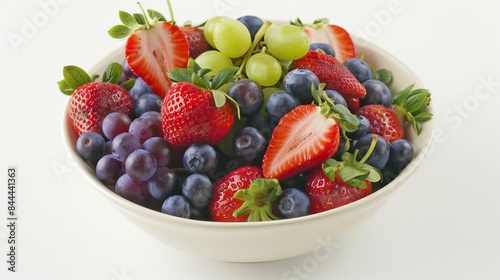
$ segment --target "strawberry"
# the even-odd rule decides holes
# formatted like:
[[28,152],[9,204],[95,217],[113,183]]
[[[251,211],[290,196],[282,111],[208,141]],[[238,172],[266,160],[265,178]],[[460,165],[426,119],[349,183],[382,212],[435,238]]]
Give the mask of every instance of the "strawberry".
[[78,135],[91,131],[101,133],[102,135],[102,122],[105,116],[112,112],[122,112],[128,115],[133,114],[134,103],[132,98],[125,87],[116,84],[121,78],[121,66],[117,63],[112,63],[107,68],[103,77],[103,81],[95,81],[82,69],[76,66],[67,66],[63,68],[63,73],[64,79],[58,82],[61,91],[67,95],[71,95],[68,110],[69,117],[72,125]]
[[237,222],[270,220],[279,218],[273,214],[273,203],[282,192],[282,189],[276,180],[268,180],[262,178],[262,169],[252,166],[244,166],[236,169],[217,181],[214,185],[215,194],[209,205],[209,209],[210,215],[213,221],[224,222]]
[[381,136],[390,143],[396,140],[404,138],[404,130],[402,125],[396,113],[393,109],[385,107],[381,105],[374,104],[370,104],[362,107],[356,113],[365,117],[369,120],[371,127],[370,132]]
[[340,128],[349,131],[355,131],[360,122],[342,105],[335,105],[322,89],[325,84],[321,84],[318,90],[313,90],[313,96],[319,105],[312,104],[300,105],[296,107],[282,117],[272,134],[269,145],[264,155],[262,166],[265,178],[276,178],[281,181],[310,169],[322,163],[334,155],[338,148],[340,136]]
[[201,28],[192,26],[183,26],[179,28],[183,33],[188,43],[189,47],[189,53],[191,58],[195,58],[202,53],[211,49],[211,48],[204,35],[204,31]]
[[328,24],[328,19],[319,19],[315,21],[311,24],[303,24],[298,18],[293,24],[298,26],[302,28],[307,33],[309,37],[310,43],[326,43],[330,45],[333,49],[335,53],[335,57],[342,63],[348,59],[355,57],[355,48],[352,40],[349,33],[346,30],[339,26],[331,24]]
[[124,25],[117,25],[111,28],[108,32],[113,38],[123,39],[128,37],[125,47],[125,51],[126,59],[131,69],[149,85],[155,93],[162,97],[166,94],[171,83],[166,74],[169,70],[179,67],[186,67],[189,56],[189,46],[183,32],[175,25],[166,21],[162,15],[156,12],[149,10],[153,22],[149,23],[148,18],[144,15],[135,17],[132,15],[122,11],[120,13],[120,19]]
[[346,152],[342,155],[342,161],[338,161],[334,159],[330,159],[321,165],[314,168],[308,175],[306,182],[306,191],[310,199],[311,213],[317,213],[336,208],[347,204],[362,198],[372,193],[372,182],[379,182],[382,178],[381,173],[375,168],[365,163],[375,147],[376,139],[374,139],[369,149],[364,157],[358,162],[356,159],[358,153],[357,149],[353,154]]
[[366,89],[356,78],[340,61],[333,57],[322,52],[311,50],[303,57],[294,62],[293,69],[301,68],[308,69],[318,76],[319,81],[326,84],[325,89],[330,89],[335,90],[341,94],[345,98],[364,98],[366,94]]
[[162,126],[165,139],[176,149],[180,147],[186,147],[194,143],[214,145],[220,141],[230,132],[235,120],[235,109],[226,99],[225,93],[217,89],[221,86],[233,80],[237,68],[228,68],[221,71],[210,81],[204,70],[190,58],[190,69],[176,68],[168,72],[168,76],[174,83],[169,89],[163,100],[161,108],[162,120]]

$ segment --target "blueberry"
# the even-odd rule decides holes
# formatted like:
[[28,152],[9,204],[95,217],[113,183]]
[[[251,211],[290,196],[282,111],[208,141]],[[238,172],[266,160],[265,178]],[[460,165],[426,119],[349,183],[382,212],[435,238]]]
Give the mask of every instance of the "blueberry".
[[240,17],[237,20],[244,24],[246,26],[250,33],[252,42],[255,36],[255,35],[262,26],[264,24],[263,20],[258,17],[251,15],[248,15]]
[[388,182],[392,181],[411,161],[414,155],[414,150],[412,144],[408,140],[404,139],[399,139],[394,141],[389,144],[390,153],[389,158],[387,164],[383,170],[380,170],[384,176],[384,181]]
[[156,94],[152,93],[148,93],[141,95],[136,101],[134,107],[134,112],[136,117],[140,117],[143,114],[149,111],[153,111],[160,112],[161,108],[162,101],[161,97]]
[[359,138],[354,146],[355,149],[359,150],[357,158],[358,161],[362,159],[367,153],[372,142],[374,137],[376,138],[376,143],[375,147],[372,152],[369,156],[365,163],[370,165],[380,170],[385,167],[388,161],[390,153],[389,145],[387,141],[382,137],[375,134],[369,133]]
[[212,171],[216,167],[217,163],[217,155],[215,149],[209,145],[205,144],[192,144],[185,152],[183,158],[183,165],[186,170],[190,173],[202,173],[207,174]]
[[369,64],[365,61],[361,59],[357,58],[351,58],[342,63],[356,78],[360,83],[362,83],[368,80],[372,79],[372,70]]
[[139,76],[138,79],[137,77],[133,86],[129,91],[129,93],[135,102],[140,96],[141,96],[147,93],[154,93],[150,86],[141,78]]
[[333,49],[329,44],[325,43],[317,42],[319,43],[312,43],[310,46],[310,50],[318,50],[322,51],[327,54],[335,57],[335,53]]
[[206,208],[209,204],[215,193],[213,185],[208,176],[201,174],[190,174],[184,181],[182,185],[182,193],[190,202],[193,207],[197,209],[202,209]]
[[281,118],[287,113],[299,105],[298,101],[290,94],[285,91],[278,91],[271,94],[267,102],[266,107],[266,111],[269,117],[270,121],[271,127],[275,127],[278,123]]
[[388,87],[381,80],[371,79],[363,82],[363,86],[365,87],[366,91],[366,96],[360,100],[360,105],[362,106],[370,104],[376,104],[381,105],[388,108],[391,104],[391,93]]
[[334,104],[338,104],[342,105],[347,108],[348,106],[348,105],[344,97],[338,92],[334,90],[325,90],[325,92],[327,95],[329,97],[334,99]]
[[283,84],[285,91],[300,99],[312,99],[311,87],[314,83],[314,88],[318,88],[319,83],[319,79],[311,70],[298,68],[291,71],[286,74],[283,81]]
[[339,145],[336,152],[333,157],[333,158],[337,160],[341,160],[342,154],[344,154],[344,153],[349,151],[347,150],[346,149],[346,139],[345,141],[344,137],[340,137],[339,140]]
[[246,119],[245,126],[255,127],[262,135],[266,140],[267,144],[270,140],[272,135],[273,130],[271,126],[270,127],[269,119],[267,116],[260,114],[254,114]]
[[161,212],[170,215],[185,218],[190,218],[191,211],[189,202],[184,196],[180,195],[173,195],[169,197],[163,202],[161,209]]
[[362,136],[370,132],[371,125],[368,119],[362,115],[355,115],[358,120],[359,120],[359,124],[357,130],[353,132],[346,132],[346,136],[347,136],[351,139],[358,139]]
[[241,116],[244,117],[248,117],[260,111],[263,105],[264,101],[264,97],[262,89],[260,85],[251,80],[247,79],[243,79],[233,83],[228,89],[227,94],[232,98],[239,104]]
[[98,133],[94,132],[86,132],[81,134],[77,140],[76,147],[79,154],[84,160],[93,162],[99,160],[103,156],[105,147],[105,140],[103,136]]
[[256,160],[260,160],[264,153],[267,146],[267,142],[265,137],[261,134],[257,128],[251,127],[244,127],[237,131],[233,138],[233,149],[236,155],[245,158],[248,162],[252,162]]
[[281,215],[287,218],[293,218],[308,215],[310,212],[310,201],[308,197],[305,193],[300,190],[296,188],[288,188],[290,189],[285,189],[278,199],[278,204],[277,202],[278,209]]

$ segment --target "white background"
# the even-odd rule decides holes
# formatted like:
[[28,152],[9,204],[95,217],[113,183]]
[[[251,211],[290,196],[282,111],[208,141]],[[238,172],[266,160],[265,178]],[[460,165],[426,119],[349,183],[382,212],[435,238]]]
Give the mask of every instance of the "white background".
[[[108,37],[107,30],[119,22],[117,11],[139,12],[136,1],[110,0],[18,0],[1,2],[0,47],[1,84],[0,135],[0,266],[0,279],[79,279],[110,280],[181,279],[432,279],[451,280],[474,279],[500,279],[500,184],[497,180],[500,154],[499,109],[500,102],[500,3],[493,1],[433,1],[373,0],[369,1],[229,0],[172,0],[177,22],[200,22],[214,15],[238,16],[252,14],[265,18],[289,20],[300,17],[305,23],[324,16],[355,34],[370,40],[389,51],[413,69],[432,92],[436,123],[436,132],[431,151],[415,174],[374,217],[342,241],[326,260],[316,261],[309,255],[268,263],[244,264],[209,261],[177,252],[146,235],[131,224],[87,183],[70,161],[63,145],[61,120],[67,97],[59,92],[56,83],[62,76],[62,67],[71,63],[89,69],[97,61],[124,42]],[[7,166],[18,167],[17,207],[18,225],[17,273],[7,272]],[[165,1],[143,0],[142,5],[167,13]]]

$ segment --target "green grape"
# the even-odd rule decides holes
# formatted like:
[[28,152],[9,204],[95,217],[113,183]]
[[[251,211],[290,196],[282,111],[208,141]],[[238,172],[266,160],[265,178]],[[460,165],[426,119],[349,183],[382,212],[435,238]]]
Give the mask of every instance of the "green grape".
[[222,18],[225,18],[222,16],[216,16],[207,20],[203,27],[203,31],[205,39],[206,39],[210,46],[214,47],[215,49],[215,45],[213,39],[213,31],[215,27]]
[[304,56],[309,51],[310,43],[307,33],[299,27],[292,25],[281,25],[268,29],[265,35],[265,39],[266,45],[270,53],[279,60],[296,60]]
[[235,19],[225,17],[220,19],[217,23],[213,29],[212,35],[215,48],[224,54],[231,58],[235,58],[243,56],[247,52],[250,47],[252,42],[250,33],[244,24],[239,21]]
[[228,57],[220,52],[216,50],[211,50],[204,52],[198,56],[195,60],[200,66],[202,68],[212,69],[212,71],[207,74],[209,76],[215,76],[219,72],[224,69],[233,66],[232,60]]
[[248,60],[246,64],[245,69],[246,74],[249,79],[253,80],[263,87],[272,86],[276,84],[280,80],[282,73],[282,68],[280,63],[277,59],[272,56],[265,53],[258,53],[251,56]]

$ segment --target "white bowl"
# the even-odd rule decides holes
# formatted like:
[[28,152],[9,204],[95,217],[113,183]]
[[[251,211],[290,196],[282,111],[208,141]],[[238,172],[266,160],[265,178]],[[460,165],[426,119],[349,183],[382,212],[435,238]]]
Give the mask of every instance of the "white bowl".
[[[151,236],[169,246],[189,254],[209,259],[234,262],[258,262],[284,259],[308,253],[336,243],[373,215],[387,200],[414,172],[421,162],[430,145],[434,126],[433,120],[423,123],[421,135],[417,136],[411,131],[407,131],[407,137],[414,146],[414,159],[397,178],[383,188],[364,198],[344,206],[324,212],[299,218],[278,220],[269,222],[241,223],[225,223],[184,219],[164,214],[135,204],[117,195],[98,180],[92,167],[82,160],[78,154],[75,147],[77,136],[70,124],[66,111],[63,120],[63,132],[65,145],[75,160],[79,169],[95,189],[115,206],[135,225]],[[376,69],[385,68],[392,70],[394,79],[390,90],[400,90],[415,82],[415,88],[424,88],[423,84],[413,72],[399,60],[374,44],[352,35],[357,50],[356,55],[364,54],[364,59],[374,65]],[[124,55],[123,48],[119,48],[98,62],[89,73],[101,73],[110,62],[122,62]]]

